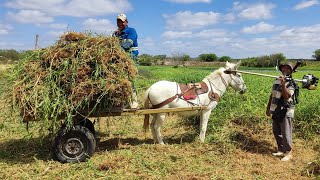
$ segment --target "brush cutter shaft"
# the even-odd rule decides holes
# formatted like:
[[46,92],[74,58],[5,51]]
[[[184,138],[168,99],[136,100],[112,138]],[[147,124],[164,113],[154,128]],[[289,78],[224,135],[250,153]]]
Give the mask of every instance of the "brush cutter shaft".
[[[276,76],[264,74],[251,72],[236,70],[230,71],[228,69],[227,72],[232,72],[230,73],[235,72],[237,72],[245,74],[249,74],[254,75],[261,76],[274,78],[278,78],[280,76]],[[304,78],[303,80],[293,79],[294,81],[301,82],[305,82]]]

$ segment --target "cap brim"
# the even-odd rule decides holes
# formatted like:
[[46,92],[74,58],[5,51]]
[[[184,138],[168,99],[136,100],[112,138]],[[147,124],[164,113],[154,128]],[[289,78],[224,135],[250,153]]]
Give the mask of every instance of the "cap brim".
[[120,20],[124,22],[125,21],[127,20],[124,18],[117,18],[117,20]]

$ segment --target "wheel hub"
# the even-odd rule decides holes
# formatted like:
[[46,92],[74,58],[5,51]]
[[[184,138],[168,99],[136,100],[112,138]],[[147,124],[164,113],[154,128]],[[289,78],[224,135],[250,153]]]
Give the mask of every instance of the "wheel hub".
[[68,154],[73,155],[77,155],[82,152],[83,152],[84,146],[83,144],[79,139],[75,138],[71,138],[67,140],[65,144],[65,148],[64,148]]

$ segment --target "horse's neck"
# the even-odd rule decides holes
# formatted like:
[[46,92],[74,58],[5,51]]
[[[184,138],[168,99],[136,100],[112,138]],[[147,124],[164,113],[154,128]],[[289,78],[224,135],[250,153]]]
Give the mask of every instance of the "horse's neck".
[[209,84],[209,87],[211,87],[213,91],[219,95],[221,98],[225,92],[230,83],[230,77],[226,74],[222,73],[220,74],[216,74],[216,76],[209,76],[205,78]]

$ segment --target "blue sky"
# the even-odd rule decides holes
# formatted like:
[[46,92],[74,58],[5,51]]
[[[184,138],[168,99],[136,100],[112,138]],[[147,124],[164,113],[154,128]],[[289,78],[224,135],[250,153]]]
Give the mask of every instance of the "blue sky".
[[39,47],[46,47],[54,43],[62,33],[69,31],[88,31],[110,35],[116,28],[116,16],[120,13],[126,13],[130,26],[135,28],[139,37],[138,41],[140,54],[146,53],[153,55],[164,54],[171,56],[186,54],[195,57],[203,53],[214,53],[220,56],[229,56],[233,58],[242,58],[265,55],[276,53],[282,53],[288,58],[311,58],[315,50],[320,48],[320,0],[308,0],[254,1],[250,0],[244,1],[216,0],[92,0],[88,1],[80,0],[0,0],[0,49],[15,49],[22,50],[34,48],[35,35],[39,33]]

